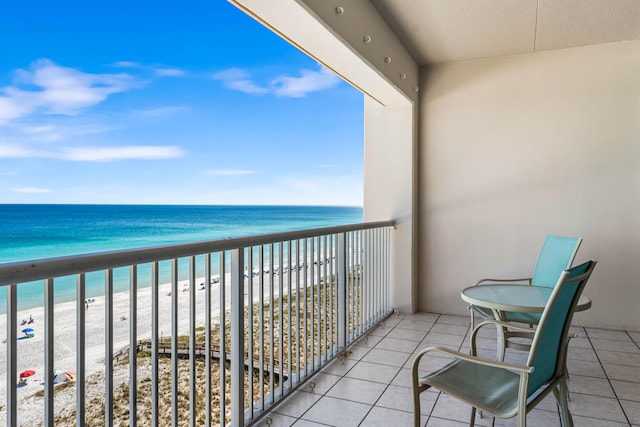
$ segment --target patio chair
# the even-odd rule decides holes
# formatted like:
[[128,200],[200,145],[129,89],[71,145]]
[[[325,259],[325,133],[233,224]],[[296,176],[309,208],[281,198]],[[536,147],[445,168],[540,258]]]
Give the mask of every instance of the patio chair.
[[[538,286],[551,287],[555,286],[562,272],[570,267],[582,241],[582,238],[576,238],[552,235],[548,235],[546,238],[541,250],[532,277],[513,279],[496,279],[488,278],[479,280],[474,286],[492,283],[512,283],[525,282],[531,285]],[[537,324],[540,318],[540,314],[508,313],[501,313],[504,317],[500,320],[513,321],[533,324]],[[474,329],[474,313],[478,314],[483,320],[495,319],[493,312],[486,308],[470,305],[469,308],[471,315],[471,328]]]
[[[497,418],[511,418],[518,415],[518,426],[526,426],[526,414],[552,391],[559,403],[562,426],[572,426],[573,422],[568,407],[565,360],[571,321],[579,298],[597,262],[592,260],[562,273],[542,314],[539,325],[535,330],[529,327],[508,325],[508,327],[534,334],[526,365],[521,365],[476,357],[476,338],[478,330],[485,325],[506,326],[505,322],[490,320],[483,322],[471,332],[471,356],[443,347],[431,347],[419,352],[412,364],[412,380],[414,404],[414,422],[416,427],[420,425],[420,393],[432,387],[472,405],[470,426],[474,426],[476,410],[479,409]],[[418,375],[420,360],[429,353],[438,353],[455,358],[449,364],[424,376]]]

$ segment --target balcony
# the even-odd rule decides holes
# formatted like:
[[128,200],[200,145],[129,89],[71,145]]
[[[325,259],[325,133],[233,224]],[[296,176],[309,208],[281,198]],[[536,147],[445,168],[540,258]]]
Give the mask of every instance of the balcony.
[[[297,392],[269,415],[271,422],[263,422],[262,426],[319,425],[346,426],[409,426],[413,421],[410,369],[415,353],[428,346],[441,345],[467,352],[469,348],[469,317],[429,313],[418,313],[411,315],[395,315],[388,318],[349,348],[346,359],[335,361],[313,378],[311,383]],[[589,328],[573,327],[579,337],[571,340],[568,356],[570,408],[575,426],[619,426],[640,425],[640,333]],[[421,396],[422,427],[468,425],[470,408],[437,391],[428,391]],[[527,416],[528,426],[561,426],[554,397],[550,395]],[[488,358],[495,357],[495,330],[483,328],[478,345],[480,355]],[[436,369],[447,363],[447,358],[431,357],[421,365],[426,370]],[[508,349],[506,360],[523,363],[523,353]],[[508,420],[495,420],[496,426],[516,426],[516,418]],[[492,426],[492,417],[476,418],[476,425]]]
[[[0,264],[0,284],[6,291],[6,315],[2,315],[6,336],[0,361],[6,368],[2,373],[0,422],[10,425],[46,425],[160,425],[250,425],[305,383],[320,369],[341,356],[350,345],[392,312],[390,294],[390,247],[394,222],[388,221],[179,245],[13,263]],[[41,290],[45,305],[19,312],[21,293]],[[70,287],[76,291],[74,301],[58,302],[55,294]],[[87,289],[102,288],[101,296],[87,297]]]
[[[138,250],[0,265],[0,282],[7,290],[6,352],[2,352],[3,365],[1,422],[9,425],[223,425],[411,425],[410,365],[416,352],[429,345],[442,345],[468,352],[469,317],[431,313],[402,314],[392,309],[390,248],[394,233],[393,222],[364,224]],[[572,340],[569,355],[571,409],[576,425],[640,425],[640,332],[574,327],[579,337]],[[470,409],[433,390],[422,395],[422,425],[453,425],[466,422]],[[18,312],[18,287],[44,285],[45,308]],[[529,415],[530,425],[560,426],[556,405],[551,397]],[[55,290],[58,282],[75,279],[76,300],[55,305]],[[484,328],[479,345],[481,356],[493,357],[497,344],[494,330]],[[106,297],[86,298],[87,281],[102,280]],[[33,312],[32,337],[19,333],[18,319],[25,319]],[[73,380],[58,384],[50,380],[58,370],[72,373]],[[432,357],[423,363],[423,369],[435,369],[448,361],[444,358]],[[15,387],[20,371],[36,368],[25,386]],[[523,363],[523,353],[508,349],[506,360]],[[129,292],[114,292],[124,280]],[[491,425],[489,417],[477,420],[477,425]],[[515,420],[497,421],[496,425],[513,425]]]

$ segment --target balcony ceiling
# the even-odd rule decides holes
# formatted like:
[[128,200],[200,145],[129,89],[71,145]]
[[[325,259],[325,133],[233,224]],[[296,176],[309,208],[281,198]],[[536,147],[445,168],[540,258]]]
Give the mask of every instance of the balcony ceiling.
[[640,39],[640,1],[635,0],[406,0],[370,0],[379,13],[395,33],[418,64],[423,65],[503,56],[630,40]]

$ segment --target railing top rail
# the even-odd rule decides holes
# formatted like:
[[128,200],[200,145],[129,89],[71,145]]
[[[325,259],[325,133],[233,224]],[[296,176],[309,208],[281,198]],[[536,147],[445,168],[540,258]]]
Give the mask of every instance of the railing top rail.
[[248,236],[190,243],[158,246],[60,257],[5,263],[0,263],[0,286],[34,281],[55,277],[67,276],[85,272],[89,272],[121,267],[215,252],[230,250],[243,247],[254,246],[346,232],[384,227],[395,226],[395,221],[390,220],[301,230],[252,236]]

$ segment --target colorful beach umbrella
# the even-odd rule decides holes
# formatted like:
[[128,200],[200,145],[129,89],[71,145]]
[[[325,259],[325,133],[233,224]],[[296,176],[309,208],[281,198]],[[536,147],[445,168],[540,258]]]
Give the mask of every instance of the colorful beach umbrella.
[[20,378],[27,378],[31,376],[35,375],[36,371],[34,370],[26,370],[20,373]]
[[26,334],[31,333],[35,330],[32,328],[25,328],[21,331]]
[[74,375],[67,371],[57,370],[55,372],[54,370],[53,384],[57,384],[73,380],[74,379]]

